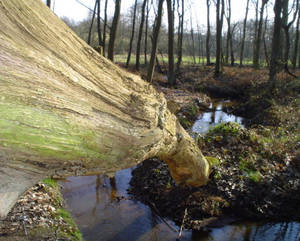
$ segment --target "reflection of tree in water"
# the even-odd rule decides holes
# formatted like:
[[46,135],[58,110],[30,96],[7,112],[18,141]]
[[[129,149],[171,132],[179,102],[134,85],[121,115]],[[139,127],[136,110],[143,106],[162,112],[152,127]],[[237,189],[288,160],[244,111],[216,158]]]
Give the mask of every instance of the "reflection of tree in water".
[[92,210],[92,214],[94,215],[96,214],[97,206],[100,202],[100,190],[102,182],[101,180],[101,176],[99,175],[97,175],[96,178],[95,190],[95,194],[96,198],[95,199],[96,201],[93,209]]
[[110,200],[113,201],[117,198],[118,194],[117,196],[117,189],[115,177],[111,177],[110,179],[109,177],[110,187],[111,187],[110,194]]

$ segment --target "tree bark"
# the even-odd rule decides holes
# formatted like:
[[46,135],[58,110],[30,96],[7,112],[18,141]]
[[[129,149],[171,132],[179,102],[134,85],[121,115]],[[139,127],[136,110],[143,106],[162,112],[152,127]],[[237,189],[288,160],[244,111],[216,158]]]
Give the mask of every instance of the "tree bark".
[[91,24],[89,29],[88,40],[87,38],[87,42],[90,46],[91,41],[92,29],[93,25],[96,12],[97,6],[97,2],[98,0],[95,1],[94,9],[92,17]]
[[226,18],[227,22],[227,32],[226,45],[225,62],[227,65],[229,62],[229,54],[231,34],[231,0],[227,0],[227,14]]
[[133,40],[134,38],[135,28],[136,14],[137,4],[137,0],[135,0],[134,9],[133,17],[132,28],[131,36],[130,41],[128,53],[126,64],[126,68],[128,68],[130,61],[132,49]]
[[[222,27],[223,23],[224,5],[224,0],[219,0],[217,0],[216,6],[217,10],[216,19],[217,24],[216,43],[216,58],[215,73],[215,77],[217,77],[220,75],[221,71],[221,57],[222,39]],[[220,6],[221,2],[222,1],[222,9],[220,13]]]
[[174,63],[174,15],[172,1],[173,0],[167,0],[168,21],[168,68],[169,66],[168,73],[168,81],[171,86],[177,85],[176,84],[175,72]]
[[112,24],[110,32],[110,36],[108,50],[108,59],[110,59],[113,63],[114,59],[114,47],[119,21],[121,6],[121,0],[116,0],[115,5],[115,10]]
[[260,11],[260,17],[258,25],[257,36],[256,40],[255,41],[255,49],[253,59],[253,67],[256,69],[260,68],[259,67],[260,54],[261,40],[262,36],[263,22],[263,18],[265,6],[267,4],[268,0],[262,0]]
[[194,141],[180,125],[176,118],[167,108],[166,101],[162,94],[157,93],[153,87],[139,77],[124,71],[97,53],[75,34],[40,1],[30,0],[0,0],[0,25],[6,27],[0,33],[0,172],[0,217],[3,218],[23,192],[38,181],[46,177],[53,176],[61,177],[77,174],[112,174],[117,170],[132,166],[150,157],[157,156],[168,163],[171,174],[177,182],[197,186],[205,184],[208,180],[209,166]]
[[207,65],[210,65],[211,64],[210,57],[210,40],[211,36],[210,25],[210,7],[211,1],[209,0],[207,0],[207,26],[206,43],[206,59]]
[[178,1],[178,33],[177,56],[176,72],[179,72],[182,60],[182,53],[183,39],[183,35],[184,17],[184,0],[181,1],[181,12],[180,14],[179,7],[179,0]]
[[296,36],[295,38],[294,49],[292,63],[294,71],[296,69],[298,49],[299,45],[299,33],[300,17],[300,9],[298,6],[298,16],[296,28]]
[[156,58],[158,41],[162,18],[163,10],[163,4],[164,0],[159,0],[158,5],[158,10],[157,15],[155,20],[155,24],[153,32],[152,44],[152,48],[151,53],[150,63],[147,69],[147,80],[148,82],[152,82],[153,74],[155,66],[155,62]]
[[150,12],[149,5],[149,0],[147,0],[146,7],[147,15],[146,13],[145,32],[145,37],[144,52],[144,60],[146,66],[148,63],[147,55],[148,49],[148,33],[149,17],[149,10]]
[[139,70],[140,68],[140,59],[141,43],[142,39],[143,29],[145,18],[145,9],[147,0],[144,0],[143,4],[142,5],[141,21],[140,25],[138,38],[137,42],[136,59],[136,70]]
[[104,16],[105,14],[104,19],[103,35],[103,56],[106,56],[106,37],[107,21],[107,14],[108,0],[105,1]]
[[240,61],[240,66],[244,65],[243,64],[244,51],[245,43],[246,32],[247,24],[247,20],[249,9],[249,1],[251,0],[247,0],[247,3],[245,16],[243,26],[243,32],[241,44]]
[[[97,26],[98,38],[98,42],[100,47],[103,48],[102,34],[101,31],[100,15],[101,4],[100,0],[97,0]],[[101,52],[103,52],[102,50]]]
[[272,41],[272,45],[271,56],[269,74],[269,86],[272,92],[276,85],[276,74],[280,71],[281,67],[280,60],[279,58],[280,54],[278,50],[278,46],[280,45],[281,37],[281,33],[282,21],[281,17],[282,9],[282,1],[284,0],[277,0],[275,1],[274,10],[274,15],[275,13],[274,22],[274,27]]

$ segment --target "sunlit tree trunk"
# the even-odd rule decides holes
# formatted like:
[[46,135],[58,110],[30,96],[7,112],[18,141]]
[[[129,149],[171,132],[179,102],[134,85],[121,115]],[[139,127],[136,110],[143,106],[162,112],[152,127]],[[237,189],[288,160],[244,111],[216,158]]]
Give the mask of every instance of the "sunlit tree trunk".
[[247,20],[249,8],[249,1],[251,0],[247,0],[247,3],[245,16],[243,24],[243,33],[241,43],[240,61],[240,66],[244,65],[243,64],[244,53],[245,41],[246,36]]
[[136,14],[137,4],[137,0],[135,0],[134,7],[133,17],[132,28],[131,36],[130,41],[128,53],[126,64],[127,69],[128,68],[130,61],[132,51],[132,47],[134,38],[135,28]]
[[147,0],[146,8],[147,14],[146,12],[145,32],[145,37],[144,52],[144,60],[146,66],[148,63],[147,53],[148,51],[148,36],[149,14],[150,11],[149,6],[149,0]]
[[110,31],[110,36],[108,48],[108,58],[112,61],[114,61],[114,47],[116,38],[117,30],[119,22],[120,13],[121,7],[121,0],[116,0],[115,5],[115,10],[112,25]]
[[103,56],[106,56],[106,39],[107,23],[107,14],[108,0],[105,0],[104,16],[104,20],[103,35]]
[[[57,17],[49,9],[42,1],[30,0],[0,0],[0,26],[5,26],[0,32],[0,187],[0,219],[4,218],[22,193],[39,181],[47,177],[65,177],[69,175],[105,174],[113,175],[115,171],[131,167],[148,158],[156,156],[168,163],[170,172],[176,182],[196,186],[203,185],[208,181],[209,167],[195,142],[181,126],[175,116],[168,110],[166,99],[149,84],[139,77],[123,70],[100,55],[82,40]],[[158,12],[161,20],[163,0],[161,0]]]
[[[222,42],[222,27],[223,23],[224,7],[224,0],[217,0],[216,5],[216,13],[217,11],[216,18],[217,25],[216,42],[216,58],[215,73],[215,77],[217,77],[220,75],[221,71],[221,60]],[[220,5],[222,5],[222,9],[220,12]]]
[[140,60],[141,44],[142,40],[143,28],[145,20],[145,9],[147,0],[144,0],[142,5],[141,20],[141,21],[139,29],[139,33],[137,42],[136,59],[136,63],[135,67],[137,71],[138,70],[140,69]]
[[168,68],[169,66],[168,73],[168,81],[170,85],[175,85],[176,83],[175,73],[174,62],[174,14],[172,0],[166,0],[167,1],[168,21]]
[[299,42],[299,33],[300,29],[299,31],[300,19],[300,7],[298,7],[298,16],[296,28],[296,34],[294,46],[293,57],[292,61],[293,69],[295,70],[297,62]]
[[[97,25],[98,39],[99,47],[100,45],[102,49],[103,47],[103,43],[102,38],[101,28],[100,15],[101,5],[101,1],[99,0],[97,0]],[[104,50],[100,51],[102,52]]]
[[211,1],[209,0],[207,0],[207,26],[206,43],[206,59],[207,65],[210,65],[211,64],[210,57],[210,40],[211,36],[210,25],[210,7]]
[[152,82],[153,75],[155,64],[157,49],[158,42],[160,29],[161,25],[163,9],[163,4],[164,0],[159,0],[158,4],[158,8],[157,15],[155,20],[155,24],[153,32],[152,45],[151,55],[150,62],[147,69],[147,80],[148,82]]
[[183,40],[183,36],[184,18],[184,0],[181,1],[181,14],[179,9],[180,1],[181,0],[178,0],[177,8],[178,14],[178,35],[177,52],[177,59],[176,72],[179,72],[182,60],[182,52]]

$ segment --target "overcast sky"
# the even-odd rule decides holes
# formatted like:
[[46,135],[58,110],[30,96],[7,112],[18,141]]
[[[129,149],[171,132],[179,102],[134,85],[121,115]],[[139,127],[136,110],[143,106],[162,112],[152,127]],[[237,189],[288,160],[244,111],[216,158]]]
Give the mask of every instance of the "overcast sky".
[[[67,17],[75,21],[80,21],[86,18],[88,15],[89,10],[77,2],[77,0],[52,0],[52,8],[56,14],[60,17]],[[206,25],[206,13],[207,15],[206,6],[206,0],[185,0],[186,8],[187,12],[191,5],[192,10],[186,13],[186,19],[190,19],[190,13],[192,13],[193,19],[193,24]],[[246,5],[247,0],[232,0],[232,22],[235,22],[244,18]],[[122,0],[121,7],[121,13],[126,14],[130,6],[134,5],[134,0]],[[94,6],[95,0],[78,0],[93,10]],[[213,24],[215,21],[215,17],[216,11],[213,3],[212,2],[211,13],[211,20]],[[109,15],[112,17],[114,9],[114,1],[109,0],[110,5],[108,9],[109,11]],[[249,18],[254,18],[254,8],[251,0],[250,2]],[[272,16],[272,7],[269,7],[268,14],[269,12],[269,16]],[[105,1],[101,0],[102,9],[103,11]]]

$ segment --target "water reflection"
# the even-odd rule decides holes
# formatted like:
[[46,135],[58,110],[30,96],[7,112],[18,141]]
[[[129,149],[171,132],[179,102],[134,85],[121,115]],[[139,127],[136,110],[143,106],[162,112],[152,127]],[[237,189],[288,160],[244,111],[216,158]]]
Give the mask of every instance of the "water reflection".
[[[164,224],[149,207],[137,201],[128,199],[127,190],[131,176],[131,169],[119,171],[114,178],[109,178],[102,175],[81,177],[72,177],[63,182],[63,195],[71,212],[84,236],[85,240],[90,241],[176,241],[177,234]],[[275,241],[280,240],[285,241],[296,240],[300,240],[300,223],[294,222],[288,223],[242,223],[233,225],[229,225],[222,228],[214,228],[208,231],[197,232],[185,231],[180,241],[218,241],[216,240],[230,241],[234,240],[239,241]],[[175,226],[170,220],[167,220],[170,225]]]
[[220,123],[225,122],[236,122],[242,125],[243,119],[242,117],[236,116],[232,114],[228,114],[222,110],[227,106],[229,106],[233,104],[232,102],[225,101],[222,102],[212,102],[209,107],[211,111],[207,112],[205,112],[199,116],[199,117],[192,127],[192,131],[198,133],[202,134],[208,132],[209,129],[214,126]]

